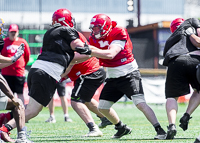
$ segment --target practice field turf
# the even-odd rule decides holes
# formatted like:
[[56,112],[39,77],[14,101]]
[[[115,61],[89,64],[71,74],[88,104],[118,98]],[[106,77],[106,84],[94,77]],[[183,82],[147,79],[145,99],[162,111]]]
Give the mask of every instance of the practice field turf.
[[[73,121],[72,123],[64,122],[62,107],[55,107],[55,114],[57,122],[52,124],[48,123],[45,123],[45,119],[49,118],[49,113],[48,108],[44,107],[38,116],[31,120],[26,125],[31,132],[31,140],[35,142],[46,143],[61,143],[72,142],[81,143],[85,142],[98,143],[116,143],[114,142],[127,143],[139,142],[146,143],[161,143],[159,142],[166,143],[170,142],[172,143],[176,142],[181,143],[192,143],[199,134],[200,132],[200,108],[197,109],[192,115],[193,118],[190,120],[189,127],[188,131],[183,131],[179,126],[179,120],[185,111],[187,106],[184,104],[179,104],[179,110],[177,116],[177,120],[176,124],[177,128],[177,134],[174,140],[155,140],[153,139],[156,134],[155,130],[140,111],[131,103],[125,105],[122,103],[117,103],[114,108],[123,122],[133,129],[131,135],[124,136],[120,139],[111,139],[111,136],[117,132],[114,130],[114,126],[108,126],[100,131],[102,131],[104,135],[102,136],[104,137],[88,138],[81,137],[88,132],[88,129],[84,123],[70,106],[69,109],[69,114]],[[167,117],[165,109],[165,105],[158,105],[150,104],[156,115],[160,123],[165,130],[167,130],[168,120],[167,122]],[[92,113],[94,119],[97,125],[100,123],[100,120]],[[16,138],[16,128],[11,133],[11,138]]]

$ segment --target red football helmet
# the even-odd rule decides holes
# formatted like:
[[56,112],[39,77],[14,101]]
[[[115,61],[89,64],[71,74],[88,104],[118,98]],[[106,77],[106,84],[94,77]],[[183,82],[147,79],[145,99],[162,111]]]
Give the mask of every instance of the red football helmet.
[[178,27],[180,25],[185,21],[183,18],[177,18],[171,22],[170,27],[170,31],[173,33]]
[[63,9],[59,9],[55,11],[52,17],[52,25],[59,23],[60,24],[64,26],[66,26],[73,27],[75,23],[74,18],[73,20],[72,14],[68,9],[62,8]]
[[[107,15],[103,14],[98,14],[96,15],[92,18],[90,23],[90,27],[89,27],[92,31],[91,35],[95,37],[93,38],[99,39],[103,37],[109,33],[112,27],[112,22],[111,20]],[[98,27],[97,26],[100,28],[100,32],[98,34],[94,34],[93,29],[94,27]]]

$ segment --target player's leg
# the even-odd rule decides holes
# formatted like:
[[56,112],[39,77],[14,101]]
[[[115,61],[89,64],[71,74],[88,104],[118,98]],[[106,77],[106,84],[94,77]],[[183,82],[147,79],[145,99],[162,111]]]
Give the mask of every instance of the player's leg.
[[[10,99],[1,91],[0,92],[0,110],[11,110],[15,107]],[[11,112],[7,112],[9,113],[0,113],[0,127],[4,124],[5,124],[10,120],[13,118],[13,113]]]
[[52,99],[49,103],[48,106],[50,114],[50,117],[44,122],[51,123],[56,123],[56,121],[54,113],[54,104],[53,97]]
[[61,105],[63,110],[64,116],[64,121],[67,122],[72,122],[72,118],[71,120],[68,113],[68,103],[66,95],[66,86],[65,88],[66,83],[64,82],[60,82],[62,83],[57,83],[57,86],[56,84],[58,94],[61,100]]
[[[6,96],[5,95],[3,92],[0,92],[1,93],[0,98],[0,110],[11,110],[15,108],[15,107],[11,100]],[[0,116],[0,121],[1,125],[0,127],[4,126],[4,124],[5,124],[12,119],[10,118],[14,116],[13,115],[10,111],[9,113],[1,113]],[[2,130],[2,128],[0,128],[1,132],[0,133],[0,138],[2,139],[2,143],[4,141],[9,142],[13,142],[15,141],[11,138],[10,137],[8,133],[10,131],[5,130],[7,131]]]
[[12,92],[18,93],[17,94],[18,98],[22,100],[22,101],[25,105],[25,99],[23,93],[24,85],[25,81],[25,77],[23,76],[18,77],[20,76],[14,76],[15,83],[14,88],[15,86],[15,91]]
[[88,108],[88,109],[97,115],[97,117],[99,117],[101,121],[102,122],[98,125],[99,127],[100,128],[104,128],[108,125],[112,125],[113,123],[108,120],[98,109],[98,107],[99,103],[94,99],[92,97],[91,102],[85,102],[85,104]]
[[[88,136],[101,136],[103,135],[101,131],[100,131],[98,127],[95,123],[89,110],[85,104],[85,102],[90,102],[95,92],[99,86],[103,83],[105,76],[103,75],[101,75],[101,70],[100,72],[94,73],[87,75],[80,76],[79,79],[76,80],[74,88],[72,91],[71,100],[71,104],[73,108],[85,123],[89,129],[89,133],[85,135]],[[94,76],[95,77],[97,78],[94,79]],[[93,78],[91,78],[92,76]]]
[[190,119],[192,118],[191,115],[198,106],[199,106],[200,102],[200,93],[198,93],[195,89],[191,97],[190,98],[188,106],[186,111],[182,117],[181,117],[180,121],[180,125],[179,125],[184,131],[188,129],[188,124]]
[[125,94],[117,89],[120,89],[116,86],[119,81],[120,83],[119,79],[107,79],[100,96],[98,109],[107,119],[115,125],[115,130],[116,128],[117,132],[112,138],[121,138],[123,136],[131,133],[132,129],[127,126],[124,124],[122,122],[117,114],[113,108],[111,108],[113,104],[117,102],[117,101]]
[[[156,116],[154,112],[147,104],[144,97],[144,94],[142,85],[140,72],[137,70],[136,70],[127,75],[127,76],[126,80],[122,81],[121,85],[120,86],[122,87],[121,91],[126,95],[127,95],[128,98],[133,100],[133,102],[136,106],[145,116],[152,125],[154,128],[157,134],[154,138],[155,139],[165,139],[166,137],[166,133],[163,129],[158,121]],[[130,86],[127,86],[128,85]]]

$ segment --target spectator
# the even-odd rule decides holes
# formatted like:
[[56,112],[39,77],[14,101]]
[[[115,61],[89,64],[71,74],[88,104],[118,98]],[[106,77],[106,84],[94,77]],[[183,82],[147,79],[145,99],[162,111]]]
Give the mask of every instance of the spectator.
[[[65,94],[66,94],[66,86],[65,88],[66,82],[58,82],[56,85],[57,92],[59,96],[61,101],[61,105],[64,113],[64,121],[67,122],[72,122],[72,120],[69,116],[68,111],[68,103],[67,98]],[[52,123],[56,123],[56,121],[54,113],[54,107],[55,107],[53,99],[53,97],[48,106],[50,114],[50,117],[44,122]]]
[[117,23],[111,20],[107,15],[103,14],[96,14],[92,19],[90,24],[90,28],[92,31],[89,41],[92,46],[85,45],[85,48],[77,47],[76,51],[82,54],[87,54],[93,56],[98,57],[101,65],[106,67],[107,72],[107,76],[106,83],[101,93],[98,108],[101,113],[109,120],[114,124],[117,132],[112,138],[120,138],[123,136],[131,133],[132,129],[122,123],[114,109],[110,108],[125,94],[129,99],[132,99],[137,108],[142,111],[146,118],[148,119],[155,129],[157,133],[154,139],[165,139],[166,133],[161,127],[153,111],[146,103],[144,96],[142,85],[141,78],[136,61],[133,56],[132,51],[132,44],[127,31],[125,28],[117,26],[116,27]]
[[177,101],[180,96],[186,95],[190,93],[190,84],[194,91],[189,101],[188,108],[186,112],[180,120],[180,126],[184,131],[187,130],[189,121],[191,117],[190,116],[196,108],[200,103],[200,85],[197,80],[196,73],[196,67],[200,62],[200,53],[197,47],[200,46],[196,30],[200,28],[200,23],[198,19],[194,18],[190,18],[186,20],[181,18],[177,18],[171,22],[170,29],[172,33],[170,37],[166,41],[163,54],[164,56],[164,60],[163,65],[168,67],[167,70],[167,74],[165,86],[165,95],[167,100],[166,103],[166,108],[168,119],[169,124],[166,139],[173,139],[177,132],[175,122],[176,124],[176,115],[178,110],[178,106]]
[[25,40],[19,37],[18,38],[19,32],[19,30],[17,25],[16,24],[12,24],[9,26],[8,37],[4,39],[4,45],[3,49],[0,49],[2,55],[8,57],[10,57],[14,55],[16,51],[20,44],[24,43],[24,54],[13,64],[9,66],[2,69],[1,72],[4,77],[8,83],[13,93],[16,93],[18,96],[22,101],[24,103],[23,91],[25,80],[25,67],[27,64],[29,60],[30,55],[30,51],[29,46]]

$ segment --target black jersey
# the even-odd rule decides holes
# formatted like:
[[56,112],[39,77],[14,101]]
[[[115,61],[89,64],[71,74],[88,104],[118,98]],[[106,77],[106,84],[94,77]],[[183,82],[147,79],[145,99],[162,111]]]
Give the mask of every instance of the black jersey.
[[78,38],[79,38],[78,32],[73,28],[68,27],[64,26],[54,26],[46,32],[44,36],[43,41],[42,53],[39,55],[38,60],[42,60],[52,62],[57,63],[67,68],[74,56],[74,51],[71,49],[70,44],[72,41]]
[[200,28],[200,22],[199,20],[194,18],[190,18],[190,19],[185,20],[177,29],[167,40],[165,44],[163,55],[165,58],[163,64],[165,66],[167,66],[169,61],[173,58],[183,54],[185,54],[192,51],[197,50],[197,49],[191,42],[189,38],[185,33],[185,30],[190,27],[194,27],[196,30],[196,28]]

